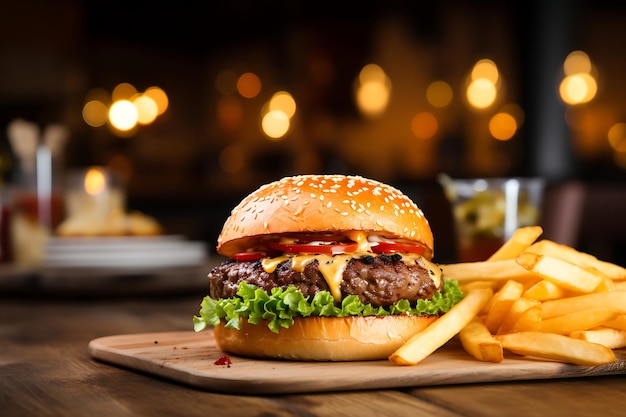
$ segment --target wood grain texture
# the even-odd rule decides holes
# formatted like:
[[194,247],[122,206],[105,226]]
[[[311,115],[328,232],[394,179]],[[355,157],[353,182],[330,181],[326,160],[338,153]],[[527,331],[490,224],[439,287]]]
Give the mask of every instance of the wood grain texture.
[[224,355],[217,346],[210,330],[198,333],[190,331],[128,334],[100,337],[89,342],[89,353],[93,358],[112,364],[172,380],[201,389],[216,392],[246,394],[278,394],[418,387],[503,381],[553,379],[626,374],[626,351],[616,351],[617,361],[608,365],[592,367],[579,366],[507,355],[504,361],[498,364],[477,361],[464,352],[455,339],[416,366],[400,366],[387,361],[341,362],[302,362],[261,360],[231,356],[232,366],[215,365],[215,361]]
[[[351,391],[320,392],[264,395],[243,392],[238,394],[196,389],[186,384],[148,372],[141,372],[93,359],[88,350],[89,341],[109,335],[170,332],[175,331],[192,336],[191,318],[199,307],[200,295],[159,297],[90,297],[64,298],[42,297],[0,297],[0,415],[9,417],[32,416],[100,416],[199,417],[216,416],[339,417],[422,416],[454,417],[467,416],[503,417],[549,417],[563,415],[581,417],[622,417],[626,408],[626,374],[594,377],[500,381],[492,383],[467,383],[383,389],[358,389]],[[227,371],[244,367],[243,359],[235,358],[235,363]],[[206,368],[213,368],[214,358],[203,358]],[[207,333],[198,333],[202,344],[207,343]],[[328,371],[328,377],[334,378],[340,371]],[[183,345],[175,341],[170,348]]]

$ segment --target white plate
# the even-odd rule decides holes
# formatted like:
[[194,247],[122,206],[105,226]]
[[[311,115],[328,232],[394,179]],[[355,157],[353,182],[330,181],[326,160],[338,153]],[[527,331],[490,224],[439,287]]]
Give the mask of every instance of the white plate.
[[123,249],[139,249],[157,247],[161,247],[165,245],[177,244],[183,241],[183,237],[179,235],[161,235],[159,236],[122,236],[100,237],[54,237],[49,240],[47,246],[47,250],[53,252],[76,251],[122,250]]
[[207,252],[206,243],[200,242],[184,241],[181,236],[172,235],[170,236],[140,237],[116,237],[54,238],[50,240],[46,248],[45,265],[53,267],[66,267],[117,268],[145,268],[192,265],[201,263],[206,260]]

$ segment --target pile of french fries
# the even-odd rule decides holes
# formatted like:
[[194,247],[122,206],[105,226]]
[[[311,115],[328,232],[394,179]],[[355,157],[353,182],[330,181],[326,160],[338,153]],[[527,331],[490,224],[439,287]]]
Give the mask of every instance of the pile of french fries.
[[522,227],[486,261],[441,265],[445,278],[458,281],[465,294],[464,299],[424,330],[415,335],[389,357],[390,361],[403,365],[415,365],[457,335],[466,353],[481,361],[500,363],[504,358],[504,351],[535,358],[589,366],[608,364],[616,360],[614,349],[626,347],[626,268],[598,259],[594,256],[546,239],[538,240],[544,230],[538,226]]

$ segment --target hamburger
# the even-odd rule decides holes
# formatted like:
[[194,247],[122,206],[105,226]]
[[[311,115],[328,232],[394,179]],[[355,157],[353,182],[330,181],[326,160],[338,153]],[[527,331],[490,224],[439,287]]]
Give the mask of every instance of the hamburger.
[[212,327],[216,343],[223,352],[247,357],[313,361],[348,361],[386,359],[413,335],[444,314],[463,297],[457,282],[444,279],[440,268],[432,262],[434,242],[430,225],[420,208],[407,196],[393,186],[359,176],[333,175],[300,175],[285,178],[263,185],[243,199],[232,211],[217,239],[217,252],[228,259],[208,273],[209,293],[202,301],[198,317],[194,315],[194,330],[199,331]]

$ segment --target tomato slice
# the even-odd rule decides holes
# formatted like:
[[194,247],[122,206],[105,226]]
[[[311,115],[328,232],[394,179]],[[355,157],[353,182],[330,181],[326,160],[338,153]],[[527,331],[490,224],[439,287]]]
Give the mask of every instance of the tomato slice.
[[372,251],[376,253],[412,253],[416,254],[423,255],[425,250],[424,246],[417,244],[404,243],[388,242],[378,242],[378,244],[371,246]]
[[267,256],[268,255],[264,252],[260,251],[257,251],[253,252],[242,252],[234,254],[232,258],[238,261],[243,261],[241,262],[249,261],[253,261],[261,259]]
[[268,241],[264,243],[269,248],[286,253],[295,253],[318,254],[336,254],[348,252],[354,252],[358,247],[358,242],[347,242],[324,244],[305,244],[295,243],[283,244],[276,242]]

